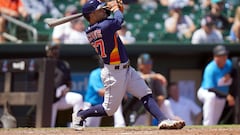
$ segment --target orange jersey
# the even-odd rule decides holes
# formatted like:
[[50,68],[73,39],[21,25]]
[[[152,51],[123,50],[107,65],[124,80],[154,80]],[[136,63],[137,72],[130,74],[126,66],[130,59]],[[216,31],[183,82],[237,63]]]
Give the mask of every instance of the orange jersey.
[[18,12],[18,8],[22,6],[22,4],[21,0],[0,0],[0,8],[5,8],[10,9],[14,11]]

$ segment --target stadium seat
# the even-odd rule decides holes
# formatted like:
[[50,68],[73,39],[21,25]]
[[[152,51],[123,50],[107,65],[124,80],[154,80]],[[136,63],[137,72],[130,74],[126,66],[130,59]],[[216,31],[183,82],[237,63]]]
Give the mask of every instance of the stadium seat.
[[52,33],[53,28],[50,28],[44,21],[45,18],[48,18],[52,16],[48,14],[43,16],[42,16],[39,21],[35,22],[31,22],[31,25],[36,28],[39,36],[40,38],[41,36],[42,40],[44,40],[48,41]]
[[128,30],[130,30],[134,37],[135,36],[139,33],[139,32],[142,25],[141,23],[132,23],[126,22],[126,26]]
[[136,37],[137,41],[144,42],[153,43],[157,43],[161,41],[161,36],[162,36],[160,31],[144,31],[142,30]]
[[192,6],[186,6],[182,9],[182,13],[187,15],[193,12],[194,12],[194,7]]
[[147,24],[144,24],[141,29],[141,30],[156,31],[161,31],[159,30],[164,29],[164,26],[163,22],[148,21]]
[[69,5],[73,5],[80,6],[79,1],[77,0],[53,0],[53,2],[57,8],[58,8],[61,13],[64,13],[67,6]]
[[163,33],[163,35],[161,37],[162,42],[163,41],[172,42],[179,42],[180,41],[176,33],[168,33],[167,32]]

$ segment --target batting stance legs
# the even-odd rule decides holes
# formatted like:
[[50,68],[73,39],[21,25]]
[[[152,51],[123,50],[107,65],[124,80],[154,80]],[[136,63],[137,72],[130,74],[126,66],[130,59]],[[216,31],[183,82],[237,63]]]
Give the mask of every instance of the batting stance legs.
[[[73,129],[74,128],[78,130],[74,125],[77,126],[76,122],[80,121],[79,125],[82,126],[82,121],[88,117],[97,116],[112,116],[117,109],[120,104],[125,93],[128,92],[141,100],[144,105],[145,108],[160,122],[166,119],[166,118],[160,110],[157,104],[153,98],[152,97],[151,91],[144,81],[136,71],[131,67],[125,65],[128,63],[121,63],[117,69],[114,65],[109,65],[105,64],[103,69],[102,70],[101,76],[105,86],[106,90],[104,97],[104,101],[102,105],[97,105],[89,109],[83,111],[79,111],[77,114],[73,114]],[[176,123],[172,124],[177,128],[182,128],[184,123],[177,123],[177,125],[174,125]],[[79,130],[83,130],[80,127]]]

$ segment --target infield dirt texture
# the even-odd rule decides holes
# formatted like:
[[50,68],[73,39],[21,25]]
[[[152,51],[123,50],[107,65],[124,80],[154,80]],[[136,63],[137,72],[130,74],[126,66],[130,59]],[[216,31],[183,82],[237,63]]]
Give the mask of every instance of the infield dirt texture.
[[211,127],[195,126],[187,126],[180,130],[158,130],[157,127],[137,127],[117,128],[108,127],[94,128],[86,128],[82,131],[75,131],[69,128],[26,128],[6,129],[0,129],[0,135],[240,135],[240,125],[229,125],[225,126],[215,126]]

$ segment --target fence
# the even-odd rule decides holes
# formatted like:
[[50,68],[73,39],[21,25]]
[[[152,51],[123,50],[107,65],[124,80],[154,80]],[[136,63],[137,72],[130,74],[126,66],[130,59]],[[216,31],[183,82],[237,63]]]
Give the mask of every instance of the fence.
[[36,108],[35,122],[35,127],[49,127],[51,118],[51,111],[53,99],[53,89],[54,63],[56,63],[52,60],[44,58],[39,58],[37,59],[6,59],[0,60],[0,72],[2,80],[0,98],[0,105],[3,105],[7,100],[10,106],[31,106]]

